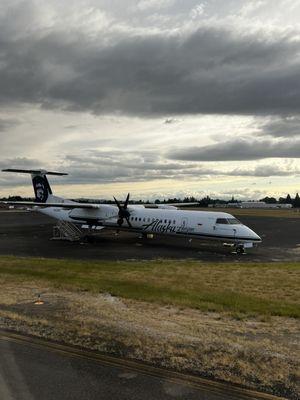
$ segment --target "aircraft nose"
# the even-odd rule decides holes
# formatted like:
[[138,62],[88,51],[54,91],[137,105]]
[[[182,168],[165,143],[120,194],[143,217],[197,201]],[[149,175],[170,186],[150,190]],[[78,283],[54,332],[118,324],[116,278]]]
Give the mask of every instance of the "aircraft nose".
[[260,242],[262,241],[261,237],[254,232],[254,231],[247,227],[245,227],[247,232],[246,236],[250,238],[249,239],[257,242],[260,241]]

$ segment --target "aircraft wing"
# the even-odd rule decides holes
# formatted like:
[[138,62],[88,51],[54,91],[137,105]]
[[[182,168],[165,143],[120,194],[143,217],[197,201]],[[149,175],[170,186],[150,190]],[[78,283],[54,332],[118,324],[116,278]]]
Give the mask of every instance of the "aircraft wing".
[[190,206],[199,205],[199,202],[188,202],[184,203],[162,203],[144,204],[145,209],[146,208],[167,208],[168,206],[177,207],[181,207]]
[[183,203],[184,202],[180,203],[166,203],[167,206],[168,204],[173,206],[182,207],[188,206],[199,205],[199,202],[189,202]]
[[50,207],[62,208],[71,209],[79,208],[84,209],[99,209],[100,205],[93,204],[79,203],[74,203],[76,202],[70,203],[47,203],[29,202],[23,201],[25,202],[19,201],[20,202],[14,201],[5,201],[0,203],[8,205],[20,206],[35,207],[33,206],[45,208]]

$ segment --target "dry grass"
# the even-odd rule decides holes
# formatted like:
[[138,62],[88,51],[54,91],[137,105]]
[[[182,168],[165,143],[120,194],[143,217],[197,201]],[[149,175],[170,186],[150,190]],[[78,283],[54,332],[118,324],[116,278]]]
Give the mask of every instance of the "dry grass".
[[[0,326],[24,332],[49,339],[56,340],[147,362],[176,370],[190,372],[224,381],[235,383],[295,399],[300,395],[299,380],[300,376],[299,365],[300,355],[299,320],[283,317],[236,318],[224,313],[208,312],[187,308],[162,305],[115,297],[107,293],[101,294],[87,292],[77,289],[72,291],[50,288],[40,281],[15,282],[10,278],[0,277]],[[34,306],[33,303],[38,293],[42,293],[42,298],[45,302],[44,306]]]

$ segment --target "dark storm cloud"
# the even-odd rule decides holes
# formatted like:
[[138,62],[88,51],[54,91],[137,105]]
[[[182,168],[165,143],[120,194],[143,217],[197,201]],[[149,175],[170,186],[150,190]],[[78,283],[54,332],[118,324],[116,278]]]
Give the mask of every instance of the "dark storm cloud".
[[[39,104],[46,108],[61,108],[71,110],[84,110],[96,113],[119,112],[133,114],[163,114],[232,113],[236,114],[247,113],[259,114],[270,113],[299,112],[300,106],[300,66],[297,58],[300,48],[300,42],[286,37],[275,37],[271,40],[252,35],[239,36],[225,29],[202,28],[190,34],[166,35],[150,35],[126,37],[126,33],[103,46],[99,36],[93,39],[81,32],[54,30],[43,34],[32,31],[25,35],[11,35],[8,26],[14,24],[8,14],[0,26],[0,102],[7,104],[23,102]],[[28,20],[30,25],[30,15],[25,15]]]
[[201,147],[189,147],[170,151],[167,155],[168,159],[190,161],[233,161],[256,160],[266,158],[300,158],[300,140],[290,140],[275,142],[268,140],[255,140],[238,139]]

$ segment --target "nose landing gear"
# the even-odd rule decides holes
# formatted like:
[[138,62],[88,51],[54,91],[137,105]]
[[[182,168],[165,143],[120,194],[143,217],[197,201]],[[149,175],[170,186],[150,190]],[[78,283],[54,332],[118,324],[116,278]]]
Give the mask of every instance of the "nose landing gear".
[[238,254],[246,254],[245,247],[242,245],[236,245],[235,248],[235,253]]
[[223,243],[224,248],[225,247],[229,247],[233,250],[231,250],[231,254],[246,254],[246,252],[244,244],[239,244],[227,243]]

